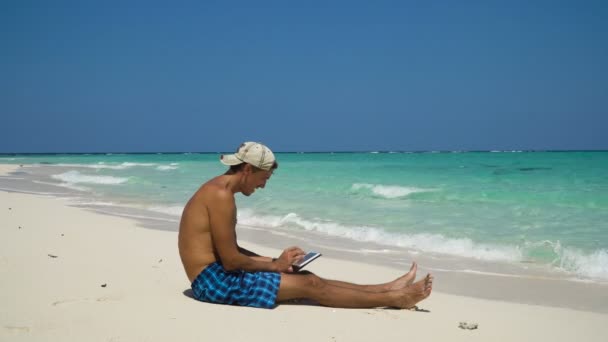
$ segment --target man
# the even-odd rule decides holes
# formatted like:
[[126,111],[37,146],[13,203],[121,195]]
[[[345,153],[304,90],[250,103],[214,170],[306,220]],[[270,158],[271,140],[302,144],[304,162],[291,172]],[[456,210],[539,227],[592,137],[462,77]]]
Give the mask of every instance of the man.
[[221,155],[221,162],[231,168],[224,174],[216,177],[203,184],[185,206],[181,219],[179,235],[179,251],[187,276],[191,282],[194,295],[199,301],[267,308],[272,308],[279,302],[301,298],[311,299],[325,306],[349,308],[393,307],[402,308],[412,308],[418,302],[428,297],[432,289],[432,279],[430,275],[415,283],[416,263],[408,273],[389,283],[374,285],[359,285],[340,281],[324,279],[310,272],[294,272],[291,265],[301,259],[306,254],[299,247],[286,248],[278,258],[263,257],[239,247],[235,231],[236,215],[235,194],[239,192],[248,197],[259,188],[264,188],[278,165],[271,150],[261,143],[244,142],[233,155]]

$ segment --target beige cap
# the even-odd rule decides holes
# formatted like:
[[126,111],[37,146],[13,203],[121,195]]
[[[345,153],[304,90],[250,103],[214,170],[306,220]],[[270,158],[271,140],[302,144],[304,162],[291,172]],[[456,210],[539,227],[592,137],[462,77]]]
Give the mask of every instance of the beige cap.
[[266,146],[257,142],[243,142],[240,146],[235,154],[228,154],[220,156],[220,161],[225,165],[231,166],[240,164],[244,162],[252,165],[263,170],[269,171],[275,163],[275,158],[273,152]]

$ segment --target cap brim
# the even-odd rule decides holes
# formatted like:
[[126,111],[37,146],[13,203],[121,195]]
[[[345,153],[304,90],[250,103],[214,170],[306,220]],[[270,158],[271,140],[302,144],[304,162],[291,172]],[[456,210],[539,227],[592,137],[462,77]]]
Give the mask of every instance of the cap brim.
[[221,163],[228,166],[237,165],[243,163],[243,161],[239,159],[234,155],[236,154],[228,154],[226,155],[221,155],[220,160]]

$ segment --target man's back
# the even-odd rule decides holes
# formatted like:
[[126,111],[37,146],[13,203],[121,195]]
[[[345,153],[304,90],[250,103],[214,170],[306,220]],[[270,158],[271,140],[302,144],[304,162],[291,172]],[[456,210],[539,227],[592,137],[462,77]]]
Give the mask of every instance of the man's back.
[[222,176],[219,176],[204,184],[192,197],[186,205],[183,212],[180,224],[178,243],[180,255],[184,268],[191,283],[201,271],[208,265],[217,261],[217,253],[214,247],[211,234],[208,206],[209,202],[216,192],[226,191],[223,187]]

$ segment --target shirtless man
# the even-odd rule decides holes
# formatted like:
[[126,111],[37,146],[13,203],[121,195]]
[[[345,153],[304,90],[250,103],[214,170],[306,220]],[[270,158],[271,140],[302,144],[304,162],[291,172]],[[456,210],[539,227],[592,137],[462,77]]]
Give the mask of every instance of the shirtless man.
[[264,188],[278,165],[271,150],[260,143],[246,142],[241,145],[235,154],[221,156],[221,162],[231,168],[224,174],[216,177],[203,184],[185,206],[181,219],[179,235],[179,251],[187,276],[191,282],[194,295],[199,301],[267,308],[272,308],[279,302],[302,298],[311,299],[325,306],[348,308],[362,308],[385,307],[410,308],[430,295],[432,288],[432,278],[430,274],[415,284],[416,266],[415,262],[408,273],[388,283],[373,285],[362,285],[321,278],[310,272],[294,272],[291,265],[301,259],[306,254],[299,247],[286,248],[278,258],[264,257],[241,248],[238,244],[235,230],[236,216],[235,194],[239,192],[248,197],[259,188]]

